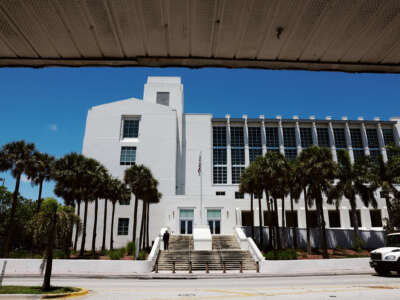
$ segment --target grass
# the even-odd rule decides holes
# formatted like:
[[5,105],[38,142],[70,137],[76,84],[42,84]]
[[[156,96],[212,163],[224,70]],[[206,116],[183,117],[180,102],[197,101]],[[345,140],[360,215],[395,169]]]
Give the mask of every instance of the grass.
[[3,286],[1,287],[0,288],[0,294],[54,294],[65,293],[76,292],[80,290],[80,289],[72,287],[51,287],[51,289],[46,291],[42,290],[42,287],[34,286]]

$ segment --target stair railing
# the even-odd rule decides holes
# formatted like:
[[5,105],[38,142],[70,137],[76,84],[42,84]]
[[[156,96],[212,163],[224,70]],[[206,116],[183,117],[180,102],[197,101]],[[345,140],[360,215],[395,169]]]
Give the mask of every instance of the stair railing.
[[190,270],[189,268],[189,273],[192,273],[192,267],[191,252],[191,239],[189,236],[188,242],[189,246],[188,244],[189,252],[189,258],[188,256],[189,260],[189,266]]
[[225,274],[225,261],[224,263],[221,251],[221,242],[218,237],[216,240],[217,244],[216,242],[217,246],[216,244],[217,248],[217,252],[219,256],[221,264],[223,265],[224,272]]

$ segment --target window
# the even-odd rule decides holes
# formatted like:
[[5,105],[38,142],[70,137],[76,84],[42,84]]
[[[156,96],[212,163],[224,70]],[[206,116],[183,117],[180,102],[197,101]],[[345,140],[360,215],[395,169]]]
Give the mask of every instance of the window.
[[394,138],[393,129],[382,129],[383,137],[384,137],[384,141],[385,145],[389,145],[393,143],[394,143]]
[[303,148],[307,148],[311,146],[313,144],[312,135],[312,129],[310,128],[300,128],[301,144],[301,145]]
[[[362,227],[361,218],[361,213],[359,209],[357,209],[356,212],[358,224],[359,227]],[[352,228],[354,227],[352,217],[351,210],[349,210],[350,223],[350,227]]]
[[319,227],[318,224],[319,223],[318,220],[319,219],[316,210],[309,210],[307,216],[306,221],[309,227],[312,228]]
[[318,145],[321,147],[330,147],[330,143],[329,139],[328,128],[317,128]]
[[213,183],[216,184],[226,184],[227,182],[227,168],[225,167],[215,167],[214,165],[213,170]]
[[227,162],[226,127],[213,127],[213,184],[227,184]]
[[370,156],[373,160],[377,161],[381,154],[380,150],[372,149],[374,150],[370,150]]
[[341,149],[346,148],[346,146],[345,133],[344,128],[334,128],[333,131],[334,133],[335,145],[337,149]]
[[126,147],[121,147],[120,165],[134,165],[136,161],[136,147],[128,147],[124,146]]
[[248,127],[248,135],[249,155],[249,159],[250,163],[254,161],[255,160],[257,156],[262,156],[262,148],[261,133],[261,129],[258,127]]
[[279,143],[278,128],[276,127],[267,127],[265,128],[266,136],[266,144],[267,148],[279,148]]
[[123,138],[137,138],[138,136],[139,125],[139,121],[138,119],[134,120],[125,119],[124,121],[123,119]]
[[363,150],[355,149],[357,150],[353,150],[354,161],[356,161],[363,157],[364,157],[364,150]]
[[251,213],[251,211],[241,211],[242,221],[242,226],[251,226],[253,223],[253,217]]
[[242,171],[243,173],[244,168],[245,167],[232,167],[232,184],[239,184],[240,182],[240,178]]
[[237,191],[235,193],[235,199],[244,199],[244,194]]
[[332,228],[339,228],[341,227],[340,214],[339,210],[328,210],[329,226]]
[[127,200],[120,200],[119,203],[121,205],[130,205],[130,199],[125,199]]
[[157,92],[156,101],[157,104],[166,105],[164,106],[169,106],[169,92]]
[[283,130],[283,136],[284,146],[287,147],[296,147],[296,143],[295,128],[290,128],[284,127]]
[[366,129],[366,131],[368,142],[368,147],[371,148],[379,148],[379,143],[377,134],[377,130],[375,129]]
[[375,210],[370,210],[371,227],[382,227],[382,221],[381,210],[379,209],[373,209]]
[[225,191],[216,191],[216,196],[225,196]]
[[119,218],[118,221],[118,235],[128,235],[129,219],[130,218]]
[[263,212],[264,220],[264,226],[273,226],[274,224],[274,216],[272,212],[270,211],[265,211]]
[[361,134],[361,130],[360,129],[356,129],[352,128],[350,131],[352,146],[354,148],[363,148],[362,138]]
[[245,161],[244,138],[243,127],[231,127],[231,152],[232,174],[232,184],[240,184],[240,178],[241,174],[244,169]]
[[289,149],[285,148],[284,150],[285,154],[285,157],[290,160],[295,160],[297,156],[297,149]]
[[295,209],[292,213],[292,211],[287,211],[285,212],[286,218],[286,226],[289,227],[293,227],[297,228],[298,226],[298,221],[297,212]]

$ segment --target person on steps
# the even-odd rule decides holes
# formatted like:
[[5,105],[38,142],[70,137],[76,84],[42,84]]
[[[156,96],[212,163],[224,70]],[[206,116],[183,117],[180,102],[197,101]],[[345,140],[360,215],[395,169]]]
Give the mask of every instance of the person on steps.
[[170,235],[167,229],[163,235],[164,249],[164,250],[168,250],[169,243],[169,239]]

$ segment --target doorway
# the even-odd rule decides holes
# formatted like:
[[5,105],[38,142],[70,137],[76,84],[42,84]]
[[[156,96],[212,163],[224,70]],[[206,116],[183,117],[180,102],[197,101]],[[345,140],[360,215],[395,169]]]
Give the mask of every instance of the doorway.
[[192,234],[193,230],[193,226],[194,210],[192,209],[180,209],[180,217],[179,215],[180,223],[180,234]]
[[207,212],[207,216],[208,224],[210,228],[211,234],[220,234],[221,232],[221,210],[219,209],[208,209]]

